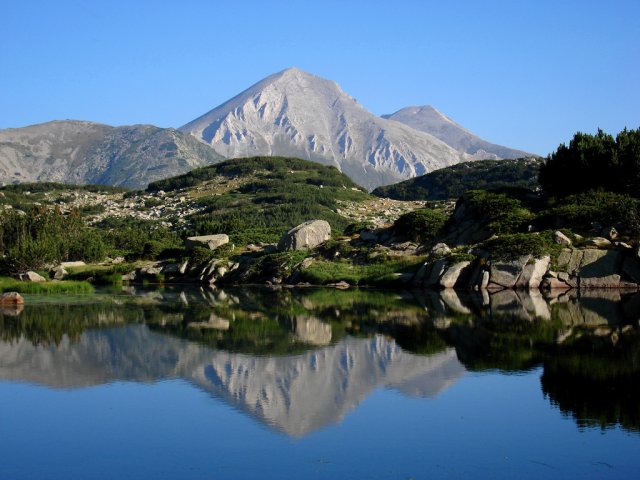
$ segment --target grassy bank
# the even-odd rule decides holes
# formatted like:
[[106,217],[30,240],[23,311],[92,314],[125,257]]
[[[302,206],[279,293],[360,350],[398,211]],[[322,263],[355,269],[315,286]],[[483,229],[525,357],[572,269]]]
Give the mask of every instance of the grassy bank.
[[0,277],[0,293],[11,291],[17,292],[23,294],[84,294],[93,293],[94,289],[92,285],[85,281],[58,281],[36,282],[25,282],[6,277]]

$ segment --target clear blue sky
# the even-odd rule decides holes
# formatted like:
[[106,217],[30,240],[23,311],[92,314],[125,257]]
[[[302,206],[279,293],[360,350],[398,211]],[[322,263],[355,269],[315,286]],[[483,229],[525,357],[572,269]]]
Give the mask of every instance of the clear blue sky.
[[0,0],[0,128],[16,127],[57,119],[84,119],[116,125],[143,123],[178,127],[214,107],[269,74],[291,66],[337,81],[344,90],[375,114],[391,113],[405,106],[431,104],[468,129],[491,141],[545,155],[570,138],[576,130],[593,132],[599,127],[614,134],[625,127],[640,128],[640,0],[580,1],[399,1],[301,1],[206,1],[202,0],[162,1]]

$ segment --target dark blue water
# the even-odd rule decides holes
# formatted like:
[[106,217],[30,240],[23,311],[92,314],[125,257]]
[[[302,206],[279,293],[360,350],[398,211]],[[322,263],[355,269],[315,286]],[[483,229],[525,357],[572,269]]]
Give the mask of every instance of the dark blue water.
[[[81,478],[203,478],[640,478],[640,437],[637,389],[625,387],[624,381],[636,378],[636,327],[612,316],[596,319],[598,312],[628,305],[629,298],[598,299],[602,307],[594,308],[594,299],[573,299],[567,308],[583,324],[574,324],[552,305],[550,319],[522,318],[522,302],[506,318],[496,314],[498,308],[461,315],[444,302],[444,311],[434,313],[433,300],[394,294],[318,294],[266,293],[246,295],[242,292],[179,304],[171,294],[150,302],[135,295],[116,305],[107,302],[34,302],[20,313],[3,312],[0,321],[0,479]],[[576,341],[558,346],[557,335],[574,329]],[[577,381],[576,365],[590,373]],[[196,322],[208,322],[208,327],[188,327]]]

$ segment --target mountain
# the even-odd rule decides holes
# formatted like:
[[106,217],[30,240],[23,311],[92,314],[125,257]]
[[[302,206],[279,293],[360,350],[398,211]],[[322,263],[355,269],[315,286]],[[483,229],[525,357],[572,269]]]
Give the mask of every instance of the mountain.
[[382,115],[383,118],[396,121],[409,126],[419,131],[428,133],[441,140],[453,148],[472,156],[476,159],[506,159],[533,156],[529,153],[490,143],[473,134],[446,116],[430,105],[406,107],[390,115]]
[[230,158],[265,155],[298,157],[337,167],[359,184],[369,189],[403,180],[475,157],[460,152],[428,133],[418,131],[399,122],[387,120],[371,113],[343,91],[335,82],[312,75],[293,67],[270,76],[252,86],[235,97],[183,126],[179,129],[212,146],[220,155]]
[[538,177],[542,159],[535,157],[527,157],[518,159],[488,160],[480,162],[464,162],[395,184],[376,188],[372,193],[375,196],[407,201],[424,200],[436,200],[457,199],[467,191],[477,189],[489,190],[507,187],[512,188],[523,188],[533,190],[539,187]]
[[53,121],[22,128],[0,130],[0,183],[52,181],[79,184],[90,183],[116,185],[133,188],[143,188],[151,181],[183,173],[200,166],[216,163],[222,158],[210,148],[188,135],[174,129],[164,129],[149,125],[139,125],[115,127],[97,123],[81,121]]

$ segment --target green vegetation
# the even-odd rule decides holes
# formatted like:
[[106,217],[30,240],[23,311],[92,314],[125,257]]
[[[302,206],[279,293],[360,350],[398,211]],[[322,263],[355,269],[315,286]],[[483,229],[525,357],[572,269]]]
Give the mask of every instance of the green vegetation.
[[398,278],[405,273],[415,273],[423,263],[423,258],[413,257],[402,257],[401,259],[388,261],[383,263],[376,263],[365,265],[358,265],[349,260],[323,261],[315,262],[301,272],[302,279],[311,283],[320,285],[337,282],[344,281],[352,285],[381,285],[398,284]]
[[9,274],[42,268],[46,265],[69,260],[81,260],[90,262],[101,260],[106,256],[106,247],[99,232],[86,226],[77,211],[64,215],[58,210],[45,207],[32,207],[27,212],[7,211],[0,219],[0,274]]
[[488,160],[465,162],[438,170],[427,174],[392,185],[375,188],[372,194],[379,197],[385,197],[400,200],[437,200],[456,199],[469,190],[493,190],[507,187],[534,190],[538,187],[538,174],[542,160],[533,158],[523,158],[510,160]]
[[198,200],[205,210],[190,217],[191,228],[189,234],[206,234],[227,233],[234,244],[241,245],[252,243],[277,241],[283,232],[309,219],[326,219],[336,233],[342,232],[349,222],[335,212],[338,200],[351,200],[358,201],[367,199],[369,195],[362,191],[347,177],[334,168],[299,159],[274,157],[255,157],[227,161],[219,164],[194,170],[184,175],[150,184],[148,188],[149,193],[160,190],[168,191],[199,186],[221,177],[227,179],[241,179],[240,185],[220,195],[202,195]]
[[421,243],[426,243],[433,242],[441,234],[448,217],[441,211],[433,209],[420,209],[405,214],[399,217],[394,224],[394,230],[397,235]]
[[568,147],[562,143],[556,151],[549,155],[540,169],[539,182],[546,193],[561,197],[578,193],[601,189],[607,191],[630,195],[636,197],[640,196],[640,129],[634,130],[625,129],[614,138],[600,130],[594,135],[576,132]]
[[536,258],[540,258],[546,255],[555,258],[563,248],[555,242],[551,230],[534,234],[520,233],[503,235],[487,241],[482,244],[482,248],[490,253],[492,259],[502,259],[507,260],[512,259],[529,254]]
[[14,291],[23,294],[86,294],[94,292],[93,286],[89,283],[85,281],[58,281],[36,282],[25,282],[5,277],[0,277],[0,292]]

